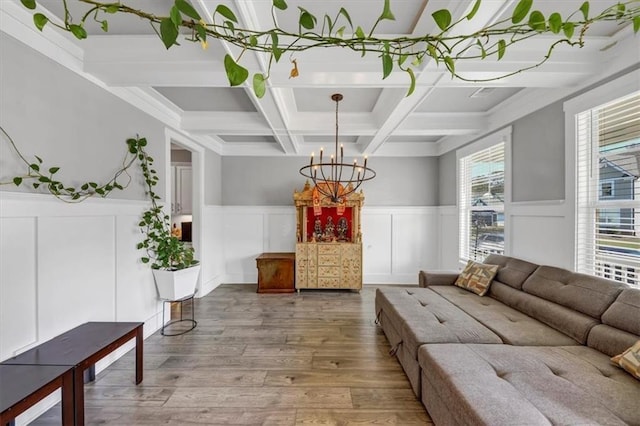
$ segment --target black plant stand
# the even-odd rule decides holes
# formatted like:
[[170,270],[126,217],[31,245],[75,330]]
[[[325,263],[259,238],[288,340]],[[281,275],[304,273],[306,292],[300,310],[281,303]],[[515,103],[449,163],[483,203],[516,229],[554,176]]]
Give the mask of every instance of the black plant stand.
[[[195,293],[184,297],[180,299],[173,300],[163,299],[162,322],[161,334],[164,336],[175,336],[184,334],[192,330],[197,326],[197,322],[195,319],[195,306],[194,299],[197,289]],[[180,303],[180,319],[172,320],[165,324],[165,303]],[[166,329],[173,325],[180,324],[183,323],[191,324],[189,328],[174,333],[168,332],[167,334]],[[184,318],[184,303],[191,301],[191,318]]]

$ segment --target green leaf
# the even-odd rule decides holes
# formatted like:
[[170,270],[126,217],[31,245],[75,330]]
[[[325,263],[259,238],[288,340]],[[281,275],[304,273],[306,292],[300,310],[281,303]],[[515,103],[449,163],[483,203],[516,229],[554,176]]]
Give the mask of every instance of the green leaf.
[[486,58],[487,54],[487,53],[484,46],[480,41],[481,40],[477,40],[476,43],[479,47],[481,51],[481,58],[484,59]]
[[410,55],[405,54],[401,54],[398,60],[398,66],[401,67],[405,63],[409,56]]
[[48,18],[44,15],[40,13],[36,13],[33,17],[34,23],[37,29],[41,31],[42,31],[45,25],[49,22]]
[[357,39],[363,39],[365,38],[365,34],[363,30],[359,25],[356,29],[355,34]]
[[86,183],[81,186],[81,190],[86,191],[88,189],[89,185]]
[[86,31],[82,26],[74,24],[70,24],[69,27],[70,32],[78,39],[80,40],[88,38],[87,37],[87,35]]
[[97,183],[93,182],[89,182],[89,184],[93,189],[94,187],[94,189],[98,187]]
[[29,167],[33,170],[37,172],[39,172],[40,168],[38,164],[32,163]]
[[342,6],[338,14],[344,16],[347,21],[352,29],[353,29],[353,26],[352,21],[349,14],[345,8],[343,7]]
[[34,0],[21,0],[21,2],[27,9],[34,10],[36,7],[36,1]]
[[552,32],[556,34],[557,34],[561,31],[562,27],[562,19],[560,14],[556,12],[550,15],[548,22],[549,22],[549,26]]
[[345,26],[341,26],[336,32],[336,36],[340,38],[343,38],[344,32],[346,28]]
[[589,3],[590,2],[586,1],[581,5],[580,10],[581,11],[582,11],[585,21],[586,20],[588,19],[589,9]]
[[390,0],[385,0],[383,11],[379,18],[381,20],[395,20],[395,17],[391,11],[390,6]]
[[506,43],[504,39],[500,39],[498,42],[498,60],[502,59],[503,55],[504,56],[506,49]]
[[266,90],[265,78],[263,74],[257,73],[253,75],[253,88],[254,92],[258,98],[262,98],[265,94]]
[[289,7],[288,6],[285,0],[273,0],[273,6],[281,10],[285,10]]
[[188,16],[197,21],[201,19],[201,18],[198,12],[185,0],[176,0],[175,2],[175,6],[184,14]]
[[479,9],[481,2],[481,0],[476,0],[472,9],[466,16],[467,20],[471,20],[476,14]]
[[249,42],[252,47],[253,47],[257,46],[258,42],[258,38],[254,35],[251,35],[249,39]]
[[160,35],[163,42],[167,50],[168,49],[175,44],[178,36],[178,30],[175,24],[171,20],[170,18],[165,18],[161,20],[160,29]]
[[638,33],[638,32],[640,29],[640,15],[633,18],[633,27],[634,33]]
[[415,89],[416,84],[416,80],[415,75],[412,69],[411,68],[407,68],[406,72],[409,74],[410,78],[410,86],[406,95],[406,97],[407,97],[411,96]]
[[449,26],[451,22],[452,18],[451,13],[446,9],[442,9],[433,13],[432,16],[436,23],[440,29],[442,31],[446,30]]
[[452,75],[452,77],[455,73],[455,64],[453,59],[449,56],[445,56],[444,61],[446,66]]
[[108,32],[108,21],[104,20],[101,23],[101,28],[104,32]]
[[617,6],[617,16],[616,14],[617,19],[619,19],[623,17],[626,10],[626,8],[625,4],[621,3],[620,2]]
[[272,44],[272,52],[274,59],[278,62],[282,54],[282,50],[278,47],[279,43],[279,41],[277,33],[271,31],[270,36],[271,34]]
[[44,176],[40,176],[38,180],[38,181],[44,183],[48,183],[52,181],[48,178]]
[[226,73],[231,86],[237,86],[245,82],[249,75],[248,70],[236,63],[234,59],[228,54],[226,54],[224,60],[224,64]]
[[427,51],[430,57],[431,56],[435,61],[436,59],[436,64],[439,60],[438,55],[438,53],[434,45],[430,44],[427,47]]
[[574,33],[575,25],[571,22],[565,22],[563,25],[563,31],[566,37],[566,38],[571,39]]
[[108,6],[104,9],[106,13],[113,14],[117,13],[119,9],[119,5],[115,4],[113,4]]
[[200,24],[197,24],[195,28],[197,33],[198,33],[199,40],[204,41],[206,41],[206,38],[207,36],[205,27]]
[[150,259],[146,257],[142,257],[141,259],[142,263],[143,263],[147,264],[150,260]]
[[175,5],[171,7],[170,12],[170,18],[173,23],[176,27],[180,25],[182,22],[182,17],[180,12],[178,8]]
[[224,23],[224,27],[228,29],[232,34],[235,32],[235,27],[232,21],[225,21]]
[[516,7],[515,7],[514,11],[512,15],[512,23],[517,24],[524,20],[529,12],[533,4],[533,0],[520,0]]
[[530,14],[528,24],[533,30],[537,31],[542,32],[546,30],[546,23],[544,15],[539,11],[535,11]]
[[53,175],[54,174],[58,172],[59,171],[59,167],[52,167],[49,169],[49,173]]
[[40,185],[40,183],[33,183],[33,187],[34,189],[38,189]]
[[329,35],[333,32],[333,28],[334,24],[331,19],[328,15],[324,15],[325,23],[326,23],[328,27],[328,33]]
[[382,56],[383,74],[383,79],[386,79],[390,74],[393,68],[393,61],[391,57],[388,53],[384,53]]
[[13,183],[17,186],[18,186],[22,183],[23,179],[24,178],[18,177],[14,177],[13,179]]
[[35,155],[34,156],[39,163],[42,164],[43,162],[43,161],[39,156]]
[[305,9],[301,7],[298,7],[300,11],[299,21],[299,25],[300,25],[306,29],[310,30],[314,28],[317,20],[315,16],[310,13]]
[[238,22],[236,17],[232,10],[230,9],[226,6],[222,4],[219,4],[216,8],[214,15],[218,13],[234,23]]

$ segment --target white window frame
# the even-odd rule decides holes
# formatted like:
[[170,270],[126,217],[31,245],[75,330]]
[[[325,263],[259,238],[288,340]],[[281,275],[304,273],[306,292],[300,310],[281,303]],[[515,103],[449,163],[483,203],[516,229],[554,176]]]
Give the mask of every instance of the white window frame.
[[[611,199],[615,198],[615,186],[616,179],[602,179],[600,182],[600,198],[607,199]],[[604,188],[603,190],[604,185],[609,185],[611,194],[609,195],[604,195]]]
[[635,70],[607,83],[601,85],[583,94],[564,102],[565,122],[565,175],[566,213],[567,222],[566,233],[567,241],[573,241],[570,247],[574,270],[577,270],[577,253],[576,246],[578,237],[576,232],[577,218],[577,196],[576,192],[577,184],[577,160],[576,156],[577,144],[576,125],[575,118],[581,112],[599,107],[599,106],[623,97],[640,90],[640,70]]
[[[512,130],[512,126],[507,126],[457,150],[456,153],[456,183],[457,205],[458,241],[461,241],[464,233],[468,232],[469,225],[464,226],[462,222],[461,207],[462,203],[461,196],[461,184],[460,180],[461,166],[461,159],[480,151],[491,147],[500,143],[504,143],[504,157],[505,161],[504,174],[505,183],[504,190],[504,254],[509,256],[511,248],[511,220],[510,216],[511,206],[511,190],[512,174],[511,170],[512,160],[511,150]],[[463,256],[463,247],[459,245],[458,250],[458,259],[461,266],[465,265],[467,261]]]

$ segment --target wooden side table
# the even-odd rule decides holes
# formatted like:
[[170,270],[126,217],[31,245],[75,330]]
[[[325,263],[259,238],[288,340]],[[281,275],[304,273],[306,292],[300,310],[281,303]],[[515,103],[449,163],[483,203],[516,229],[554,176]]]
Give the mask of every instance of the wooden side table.
[[295,253],[263,253],[256,259],[258,271],[258,293],[291,293],[295,291],[294,271],[295,259]]

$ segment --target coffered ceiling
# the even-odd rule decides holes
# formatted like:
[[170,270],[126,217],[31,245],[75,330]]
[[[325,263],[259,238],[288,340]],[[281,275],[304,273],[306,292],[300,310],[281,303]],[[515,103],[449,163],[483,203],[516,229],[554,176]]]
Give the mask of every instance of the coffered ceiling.
[[[413,96],[405,97],[409,81],[405,73],[395,73],[382,81],[380,59],[372,54],[362,58],[359,53],[343,49],[316,49],[284,57],[272,67],[266,95],[261,99],[256,98],[249,85],[230,89],[222,62],[225,53],[238,54],[237,48],[213,40],[206,51],[199,44],[185,42],[167,51],[148,24],[135,17],[115,15],[109,19],[109,34],[103,33],[97,25],[88,28],[89,38],[82,42],[45,28],[46,44],[33,26],[30,14],[15,0],[1,0],[0,5],[2,30],[39,48],[43,52],[194,138],[198,142],[224,155],[307,155],[323,146],[332,147],[335,133],[335,105],[329,96],[337,91],[345,96],[340,106],[340,141],[349,155],[388,155],[397,156],[438,155],[508,120],[518,118],[514,111],[524,113],[624,67],[638,63],[640,56],[638,41],[630,27],[621,28],[614,23],[604,23],[591,29],[582,48],[559,47],[545,65],[530,71],[487,83],[471,83],[451,78],[442,67],[429,60],[416,70],[417,86]],[[473,2],[450,0],[391,0],[391,6],[397,20],[382,22],[375,33],[388,36],[417,35],[437,31],[431,13],[446,7],[457,17],[464,16]],[[288,0],[289,9],[275,13],[279,26],[292,31],[297,31],[297,5],[319,16],[329,13],[333,16],[344,5],[356,25],[369,28],[382,10],[383,0]],[[510,48],[502,60],[466,61],[457,65],[457,70],[468,79],[483,79],[508,73],[538,62],[549,48],[550,37],[542,36]],[[241,26],[264,29],[272,27],[270,0],[223,0],[237,15]],[[510,16],[516,1],[486,0],[466,29],[471,30]],[[559,11],[564,16],[580,7],[582,0],[553,1],[535,0],[533,5],[544,12]],[[169,0],[122,0],[124,4],[165,15],[173,3]],[[246,51],[241,63],[251,71],[266,71],[267,57]],[[191,0],[192,5],[204,16],[211,16],[219,1]],[[61,16],[60,0],[37,0],[48,15]],[[595,11],[613,4],[613,0],[591,0],[591,9]],[[300,76],[290,80],[291,59],[297,60]],[[75,0],[68,0],[72,11],[81,9]]]

